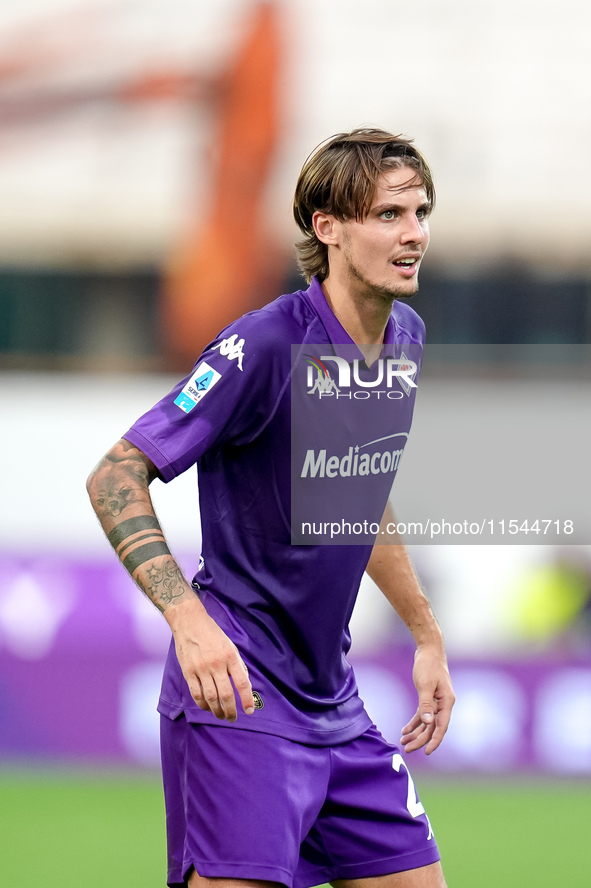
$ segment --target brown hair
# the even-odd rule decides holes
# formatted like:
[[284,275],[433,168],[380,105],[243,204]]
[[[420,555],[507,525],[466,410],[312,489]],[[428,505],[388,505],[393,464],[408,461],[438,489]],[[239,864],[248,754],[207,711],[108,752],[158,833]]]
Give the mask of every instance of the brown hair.
[[370,210],[380,175],[389,170],[407,166],[414,170],[424,186],[431,206],[435,204],[435,193],[431,171],[421,153],[413,146],[411,141],[376,128],[357,128],[348,133],[340,133],[328,139],[315,149],[305,162],[296,185],[293,209],[295,220],[305,238],[296,244],[297,263],[308,283],[315,274],[322,281],[328,274],[328,247],[316,237],[312,221],[313,215],[317,210],[333,215],[342,222],[350,219],[363,220]]

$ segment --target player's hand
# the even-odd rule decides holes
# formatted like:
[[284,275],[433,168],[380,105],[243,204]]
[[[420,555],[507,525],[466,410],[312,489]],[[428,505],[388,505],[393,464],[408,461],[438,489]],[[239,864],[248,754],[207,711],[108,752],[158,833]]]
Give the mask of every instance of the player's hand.
[[235,645],[209,615],[197,597],[193,597],[165,613],[174,635],[177,657],[192,697],[202,710],[211,711],[218,719],[233,722],[237,719],[236,692],[247,715],[254,713],[254,701],[247,669]]
[[419,699],[418,711],[402,730],[401,743],[406,753],[425,747],[426,754],[431,754],[440,744],[447,730],[455,700],[445,655],[439,647],[424,646],[416,650],[413,672],[413,678]]

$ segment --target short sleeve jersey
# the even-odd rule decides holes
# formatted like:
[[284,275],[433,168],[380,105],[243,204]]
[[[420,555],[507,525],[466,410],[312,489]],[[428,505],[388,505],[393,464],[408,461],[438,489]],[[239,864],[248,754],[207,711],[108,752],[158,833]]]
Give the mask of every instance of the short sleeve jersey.
[[[262,731],[317,746],[341,743],[360,735],[370,723],[357,691],[354,675],[346,656],[350,646],[348,626],[360,582],[371,553],[371,545],[293,545],[290,523],[292,471],[291,448],[291,388],[294,352],[304,355],[311,346],[326,346],[327,353],[341,345],[357,348],[327,304],[320,283],[314,278],[309,289],[286,295],[230,324],[203,352],[189,376],[133,425],[124,436],[152,460],[165,483],[197,465],[202,531],[202,558],[192,584],[207,610],[237,646],[249,670],[257,708],[251,717],[240,711],[233,727]],[[229,726],[199,709],[190,696],[171,643],[158,710],[172,719],[184,712],[189,721]],[[424,323],[409,306],[395,302],[385,332],[385,344],[410,344],[420,351],[424,340]],[[415,391],[389,403],[390,425],[407,438]],[[384,487],[387,500],[393,472]]]

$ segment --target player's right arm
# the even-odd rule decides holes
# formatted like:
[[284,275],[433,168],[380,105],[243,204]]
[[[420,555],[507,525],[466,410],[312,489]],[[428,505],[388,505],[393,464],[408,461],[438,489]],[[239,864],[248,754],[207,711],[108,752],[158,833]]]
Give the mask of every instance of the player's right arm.
[[208,614],[171,554],[154,510],[148,486],[158,473],[153,463],[139,449],[123,438],[100,461],[88,478],[87,488],[92,504],[107,537],[125,568],[145,594],[163,614],[173,632],[178,660],[194,700],[201,709],[210,711],[218,718],[234,722],[237,716],[235,695],[230,679],[234,682],[244,711],[248,714],[254,713],[254,702],[246,668],[236,647]]

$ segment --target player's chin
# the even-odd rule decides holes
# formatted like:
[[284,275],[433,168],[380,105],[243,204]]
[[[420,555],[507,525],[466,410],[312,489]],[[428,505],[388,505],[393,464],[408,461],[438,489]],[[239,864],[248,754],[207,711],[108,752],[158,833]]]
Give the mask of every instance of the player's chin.
[[392,283],[392,289],[396,296],[396,298],[408,298],[413,296],[417,293],[419,288],[418,273],[416,273],[410,278],[403,278],[400,276]]
[[398,285],[395,289],[395,298],[411,298],[416,295],[419,289],[418,280],[404,282],[404,285]]

